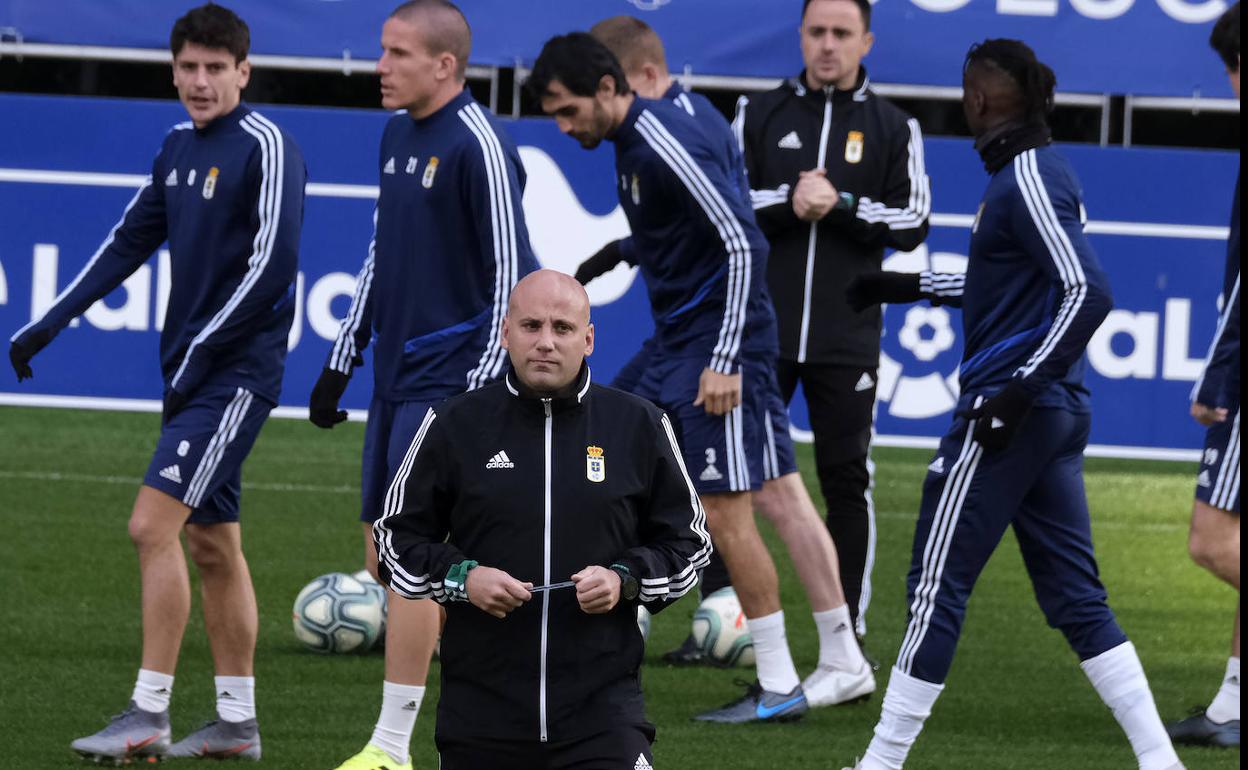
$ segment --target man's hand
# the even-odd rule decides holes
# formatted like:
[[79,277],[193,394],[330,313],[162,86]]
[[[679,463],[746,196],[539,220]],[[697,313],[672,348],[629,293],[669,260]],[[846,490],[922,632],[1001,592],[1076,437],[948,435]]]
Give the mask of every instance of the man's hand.
[[10,347],[10,360],[19,383],[23,380],[33,378],[33,371],[29,363],[34,354],[14,341]]
[[29,364],[32,358],[48,344],[55,337],[50,331],[39,331],[27,335],[21,343],[15,341],[10,344],[10,361],[19,382],[33,378],[33,371]]
[[499,619],[505,618],[509,613],[531,599],[533,584],[521,582],[502,570],[481,566],[469,570],[465,585],[469,602],[483,611]]
[[1198,402],[1194,402],[1191,407],[1190,414],[1202,426],[1209,427],[1215,424],[1226,422],[1229,416],[1229,410],[1225,408],[1216,408],[1205,405]]
[[171,388],[164,394],[162,409],[162,425],[166,424],[179,412],[184,408],[188,400],[188,396],[181,392]]
[[596,278],[613,270],[620,262],[624,261],[620,247],[620,241],[616,240],[607,244],[595,254],[580,264],[574,276],[577,281],[584,286]]
[[793,209],[799,219],[809,222],[816,222],[824,218],[839,201],[838,190],[826,179],[826,170],[821,168],[801,172],[793,196]]
[[904,303],[915,302],[922,299],[920,284],[920,273],[885,272],[863,274],[853,279],[846,289],[846,298],[851,308],[860,313],[870,307],[884,303]]
[[350,376],[329,368],[324,368],[314,387],[310,397],[309,412],[309,419],[316,426],[325,429],[331,429],[348,418],[347,412],[338,408],[339,402],[350,380]]
[[698,393],[693,406],[704,406],[707,413],[713,416],[723,416],[741,404],[742,382],[741,374],[729,375],[721,374],[708,367],[703,372],[700,379]]
[[621,576],[612,570],[601,566],[590,566],[571,576],[572,582],[576,584],[576,596],[581,609],[588,614],[604,614],[610,612],[620,602],[621,584]]
[[973,437],[986,451],[991,453],[1003,450],[1009,445],[1021,425],[1031,410],[1033,403],[1033,398],[1017,380],[1012,380],[1002,391],[967,413],[967,417],[978,421],[974,431]]

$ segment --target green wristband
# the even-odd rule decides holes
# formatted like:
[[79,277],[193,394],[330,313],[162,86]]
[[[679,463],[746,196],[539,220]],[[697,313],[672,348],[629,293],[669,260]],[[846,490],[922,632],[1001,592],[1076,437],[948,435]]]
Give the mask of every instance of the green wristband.
[[444,590],[452,601],[467,601],[467,596],[466,580],[469,572],[480,564],[477,561],[465,560],[451,566],[448,570],[443,582]]

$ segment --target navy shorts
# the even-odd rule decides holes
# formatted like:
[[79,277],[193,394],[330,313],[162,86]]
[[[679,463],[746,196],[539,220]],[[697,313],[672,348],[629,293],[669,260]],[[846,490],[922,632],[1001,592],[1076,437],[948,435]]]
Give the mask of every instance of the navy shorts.
[[[788,408],[781,394],[773,367],[766,367],[771,376],[770,393],[767,398],[766,416],[763,426],[763,440],[759,446],[761,457],[759,461],[763,481],[769,481],[797,471],[794,446],[791,438]],[[657,347],[653,338],[648,338],[641,348],[621,369],[612,382],[613,387],[638,395],[647,373],[656,355]]]
[[1238,514],[1240,510],[1240,409],[1235,407],[1226,421],[1211,426],[1207,431],[1196,488],[1196,498],[1212,507]]
[[765,439],[763,447],[764,454],[762,466],[765,481],[770,481],[798,471],[793,441],[791,437],[788,408],[781,394],[774,370],[770,369],[772,385],[769,397],[765,426]]
[[273,405],[244,388],[231,386],[205,386],[196,391],[186,406],[162,427],[161,435],[143,483],[176,498],[193,510],[187,523],[208,524],[235,522],[239,520],[242,464],[248,455]]
[[437,402],[409,401],[391,401],[374,397],[369,407],[362,459],[362,504],[360,520],[371,524],[381,517],[386,494],[396,472],[431,406]]
[[[768,407],[773,396],[778,399],[773,368],[764,362],[742,361],[742,400],[740,405],[726,415],[710,416],[702,406],[694,406],[701,376],[707,365],[706,357],[668,357],[656,352],[632,393],[652,402],[668,413],[673,419],[687,470],[698,492],[704,494],[758,491],[766,477],[765,462],[770,462],[767,425]],[[784,441],[778,440],[777,450]]]

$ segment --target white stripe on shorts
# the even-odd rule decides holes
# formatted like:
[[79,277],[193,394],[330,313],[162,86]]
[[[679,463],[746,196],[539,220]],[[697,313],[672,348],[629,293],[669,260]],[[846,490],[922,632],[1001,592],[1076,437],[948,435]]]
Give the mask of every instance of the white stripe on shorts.
[[252,402],[253,394],[240,386],[224,411],[221,421],[216,432],[211,439],[189,484],[183,502],[193,509],[199,507],[217,469],[228,445],[234,440]]

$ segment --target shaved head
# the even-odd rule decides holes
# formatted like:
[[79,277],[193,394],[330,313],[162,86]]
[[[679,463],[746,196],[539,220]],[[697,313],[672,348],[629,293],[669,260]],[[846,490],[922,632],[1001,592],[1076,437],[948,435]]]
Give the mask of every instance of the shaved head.
[[590,34],[608,48],[616,57],[627,74],[631,75],[647,64],[654,66],[666,74],[668,67],[663,43],[657,33],[642,20],[622,14],[599,22],[590,29]]
[[394,10],[389,18],[397,18],[418,28],[427,52],[432,55],[450,54],[455,57],[457,64],[456,74],[459,80],[464,80],[471,51],[471,31],[465,16],[457,6],[447,0],[409,0]]
[[503,330],[503,347],[508,350],[515,374],[525,386],[541,393],[556,393],[566,388],[577,379],[585,358],[592,353],[594,345],[594,328],[590,320],[590,303],[584,288],[571,276],[552,270],[539,270],[525,277],[513,288]]

